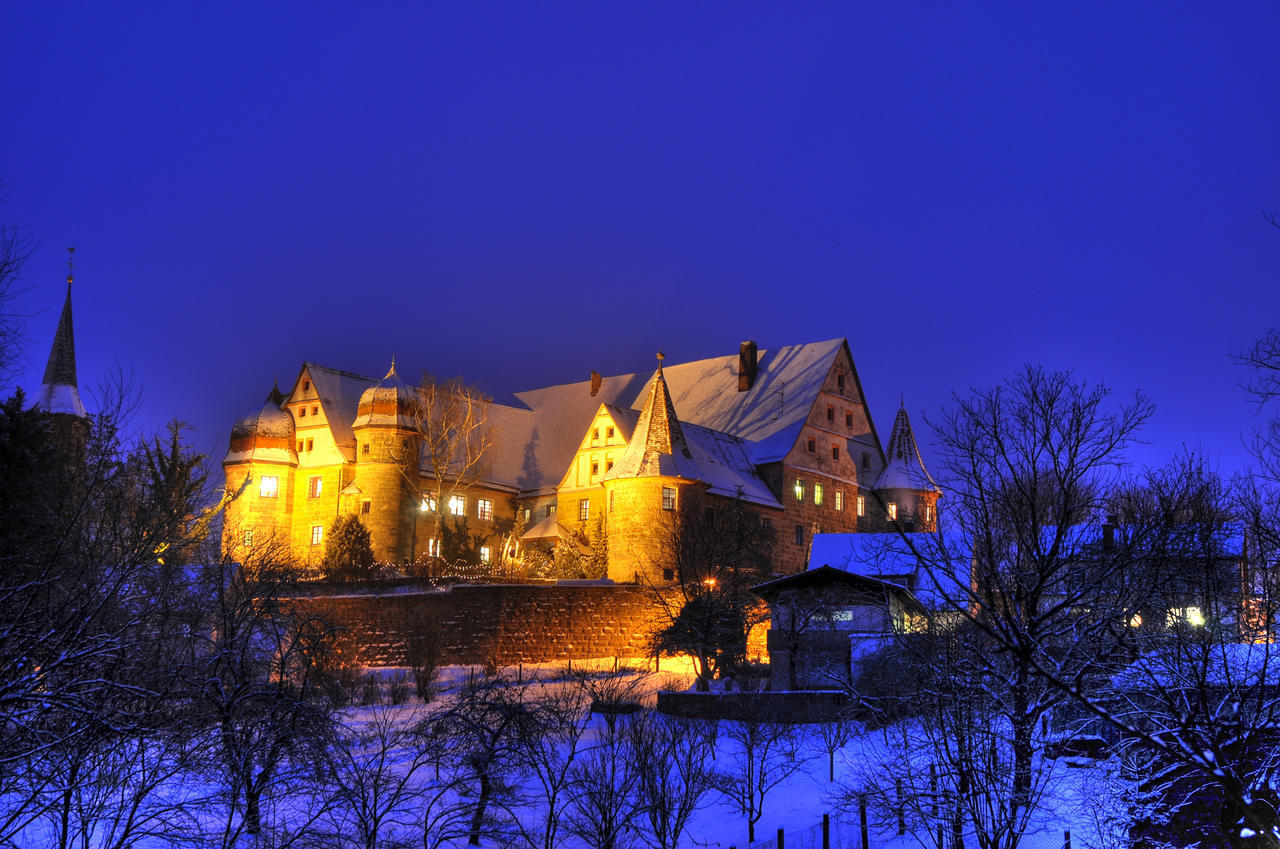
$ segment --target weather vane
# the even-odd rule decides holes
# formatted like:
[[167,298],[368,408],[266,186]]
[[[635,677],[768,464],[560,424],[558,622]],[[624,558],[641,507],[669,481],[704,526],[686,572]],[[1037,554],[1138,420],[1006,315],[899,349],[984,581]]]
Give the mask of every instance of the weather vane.
[[69,285],[73,282],[74,262],[74,253],[76,249],[74,246],[67,246],[68,256],[67,264],[68,268],[68,274],[67,281]]

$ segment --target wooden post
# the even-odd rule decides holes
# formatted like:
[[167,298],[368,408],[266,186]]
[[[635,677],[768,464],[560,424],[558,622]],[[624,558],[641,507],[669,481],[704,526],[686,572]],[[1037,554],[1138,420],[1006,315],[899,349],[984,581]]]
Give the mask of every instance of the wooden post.
[[785,849],[785,837],[783,828],[778,828],[777,831],[776,843],[777,849]]
[[905,806],[903,784],[902,779],[897,779],[895,783],[896,785],[896,797],[897,805],[896,809],[897,821],[897,833],[900,836],[905,834]]
[[860,827],[861,845],[862,849],[869,849],[869,836],[867,810],[867,802],[866,793],[859,796],[859,811]]
[[822,820],[822,849],[830,849],[830,815],[824,812]]

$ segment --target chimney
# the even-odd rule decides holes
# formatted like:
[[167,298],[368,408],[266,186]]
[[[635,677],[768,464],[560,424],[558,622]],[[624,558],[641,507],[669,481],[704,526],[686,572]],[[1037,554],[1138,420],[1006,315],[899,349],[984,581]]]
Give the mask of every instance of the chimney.
[[1112,551],[1115,547],[1115,532],[1118,521],[1118,517],[1114,515],[1108,515],[1102,527],[1103,537],[1102,543],[1104,551]]
[[590,374],[590,394],[592,397],[596,397],[601,387],[602,379],[600,373],[594,370],[592,370]]
[[753,341],[745,341],[740,344],[738,379],[738,392],[744,392],[751,389],[757,376],[758,367],[757,344]]

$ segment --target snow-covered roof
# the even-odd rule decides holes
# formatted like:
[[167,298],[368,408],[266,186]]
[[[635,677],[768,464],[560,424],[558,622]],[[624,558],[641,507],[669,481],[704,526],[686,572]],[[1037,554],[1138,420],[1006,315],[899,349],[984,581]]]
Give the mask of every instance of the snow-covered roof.
[[83,418],[87,415],[78,391],[72,313],[71,288],[72,279],[68,276],[66,297],[49,355],[40,390],[35,402],[35,407],[50,413],[69,414]]
[[1272,687],[1280,685],[1280,646],[1273,643],[1221,643],[1205,648],[1198,641],[1170,639],[1167,644],[1142,656],[1113,676],[1111,683],[1114,688],[1127,691],[1151,689],[1198,689],[1202,684],[1227,689],[1246,689],[1265,684]]
[[352,373],[329,368],[305,361],[303,368],[309,375],[336,443],[342,448],[352,448],[355,442],[352,426],[357,414],[359,400],[364,391],[376,382],[372,379]]
[[559,524],[556,514],[551,514],[532,526],[521,535],[521,539],[530,541],[548,539],[557,539],[564,534],[564,528]]
[[878,490],[891,489],[909,489],[939,492],[939,488],[924,466],[905,406],[900,406],[894,422],[886,452],[886,465],[873,487]]
[[357,407],[357,415],[352,424],[352,428],[371,426],[388,426],[406,428],[414,428],[416,424],[410,411],[417,402],[417,389],[403,380],[398,373],[393,359],[390,368],[384,378],[361,392]]
[[807,570],[827,566],[856,574],[906,586],[922,604],[935,609],[954,609],[968,606],[969,592],[945,567],[949,564],[956,573],[966,572],[967,557],[951,558],[942,556],[944,552],[954,553],[968,551],[966,547],[938,533],[856,533],[815,534],[812,540]]
[[689,480],[705,480],[703,472],[692,453],[678,417],[674,411],[660,364],[651,382],[648,396],[625,452],[613,468],[605,476],[605,480],[656,476],[682,478]]
[[224,464],[253,460],[280,463],[297,463],[293,445],[294,423],[292,415],[281,406],[285,400],[277,385],[273,387],[263,405],[239,418],[232,428],[228,453],[223,460]]
[[708,492],[728,498],[739,497],[748,502],[781,509],[781,505],[757,471],[749,456],[750,444],[728,434],[695,425],[686,425],[683,429],[692,457],[698,468],[701,480],[708,484]]

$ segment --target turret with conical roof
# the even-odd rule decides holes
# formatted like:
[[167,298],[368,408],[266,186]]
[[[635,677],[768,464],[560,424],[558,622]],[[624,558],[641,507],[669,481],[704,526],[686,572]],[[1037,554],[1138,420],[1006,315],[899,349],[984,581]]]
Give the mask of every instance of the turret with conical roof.
[[670,560],[654,547],[670,543],[674,535],[661,530],[674,527],[701,497],[707,486],[690,450],[672,403],[662,368],[663,355],[658,353],[659,364],[652,379],[649,392],[625,453],[603,479],[606,496],[606,522],[608,545],[608,577],[616,581],[629,582],[639,579],[655,584],[671,581],[675,576],[662,566]]
[[287,538],[292,511],[293,470],[298,464],[294,443],[294,418],[283,406],[286,399],[276,383],[261,406],[239,417],[232,428],[228,451],[223,460],[228,490],[236,497],[228,504],[224,522],[223,547],[226,554],[242,561],[252,560],[255,552],[275,553],[276,543]]
[[885,508],[887,519],[911,530],[932,530],[936,528],[936,503],[942,492],[927,470],[921,457],[911,424],[904,404],[900,404],[886,450],[886,466],[878,477],[874,487],[877,496]]
[[414,560],[415,529],[419,511],[416,484],[419,462],[419,438],[417,427],[419,400],[417,390],[399,377],[394,358],[385,377],[361,395],[352,428],[357,444],[355,478],[345,491],[359,496],[361,519],[369,531],[375,556],[380,560],[402,563]]
[[[67,279],[67,293],[47,363],[40,391],[35,406],[47,412],[86,418],[87,414],[78,392],[71,295],[73,275],[69,273]],[[73,268],[69,259],[68,266]]]

